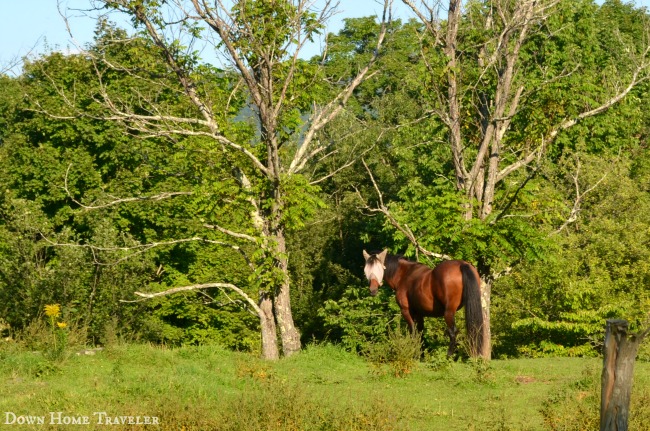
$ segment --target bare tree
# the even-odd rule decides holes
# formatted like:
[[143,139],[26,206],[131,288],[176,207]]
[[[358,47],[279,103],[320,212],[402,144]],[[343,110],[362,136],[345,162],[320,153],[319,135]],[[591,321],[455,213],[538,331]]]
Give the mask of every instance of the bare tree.
[[[296,100],[310,96],[306,90],[314,83],[299,81],[305,63],[299,56],[307,42],[322,29],[334,11],[332,0],[325,0],[317,11],[314,0],[242,1],[171,0],[161,4],[145,1],[94,1],[97,10],[106,8],[127,14],[159,50],[181,93],[192,108],[183,115],[170,111],[152,95],[138,94],[130,100],[118,98],[103,83],[103,70],[116,70],[142,80],[151,80],[150,76],[140,75],[137,69],[119,64],[94,52],[86,53],[95,63],[101,85],[98,99],[109,112],[101,118],[120,122],[141,136],[174,139],[185,137],[199,137],[212,141],[220,151],[216,156],[236,161],[232,173],[246,196],[249,219],[245,226],[222,226],[213,222],[202,226],[233,242],[261,252],[256,271],[266,271],[265,284],[257,303],[245,294],[245,300],[260,318],[265,358],[278,358],[277,346],[273,352],[277,325],[284,355],[288,356],[300,350],[300,335],[293,321],[290,300],[289,260],[286,239],[290,187],[310,183],[297,181],[312,162],[327,152],[329,146],[318,141],[318,133],[343,111],[354,90],[368,77],[381,49],[390,16],[391,0],[383,1],[383,14],[373,56],[350,80],[330,83],[337,91],[323,102],[312,101],[307,112]],[[227,107],[216,105],[209,92],[203,90],[189,57],[198,40],[215,53],[225,66],[240,78],[232,90],[232,96],[245,93],[259,129],[259,143],[238,140],[228,133],[229,121],[222,113]],[[87,206],[103,207],[133,201],[165,199],[188,194],[182,191],[171,191],[153,196],[122,197]],[[209,283],[175,288],[166,293],[216,286],[244,295],[242,288],[231,285]],[[294,109],[310,115],[301,127],[288,128],[285,118]],[[61,89],[61,96],[73,106],[71,96]],[[79,111],[70,117],[89,114]]]
[[[462,19],[462,0],[422,2],[421,6],[410,0],[402,0],[424,24],[427,31],[446,59],[445,81],[439,84],[432,99],[437,100],[436,113],[447,127],[458,189],[464,192],[469,200],[475,200],[478,206],[476,213],[468,206],[466,218],[477,216],[484,219],[493,212],[495,192],[498,184],[511,174],[539,160],[561,131],[571,128],[580,121],[604,112],[625,98],[632,90],[649,77],[650,61],[650,43],[639,53],[633,46],[627,50],[629,63],[633,65],[631,72],[611,75],[611,91],[593,106],[589,106],[571,118],[564,118],[550,128],[534,142],[516,147],[506,147],[513,119],[525,106],[530,96],[540,91],[540,87],[572,75],[573,70],[565,70],[557,76],[548,76],[541,84],[527,82],[523,73],[522,49],[528,40],[544,31],[543,25],[557,10],[561,0],[536,0],[516,1],[498,0],[485,3],[486,15],[483,19],[483,39],[478,42],[478,54],[475,58],[478,80],[469,83],[463,74],[459,57],[466,53],[461,52],[459,37],[463,25],[476,25],[470,17]],[[478,140],[463,134],[463,126],[479,118]],[[482,87],[482,78],[493,74],[495,78],[494,86],[488,91]],[[460,107],[467,99],[474,102],[469,115],[462,115]],[[446,10],[447,21],[440,19]]]
[[17,58],[13,58],[6,62],[3,62],[3,64],[0,64],[0,75],[2,75],[6,74],[16,67],[21,62]]
[[23,63],[24,59],[33,56],[36,52],[38,41],[28,51],[21,55],[15,55],[8,59],[3,59],[0,63],[0,75],[4,75],[13,74],[17,75],[19,72],[19,68]]

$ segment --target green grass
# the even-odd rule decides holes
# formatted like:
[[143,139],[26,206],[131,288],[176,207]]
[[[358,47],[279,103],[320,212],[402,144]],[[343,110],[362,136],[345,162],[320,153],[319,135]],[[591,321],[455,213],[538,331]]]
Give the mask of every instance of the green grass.
[[[403,377],[397,377],[387,368],[377,367],[360,357],[331,346],[311,346],[296,356],[273,363],[262,361],[249,354],[231,352],[212,346],[169,349],[143,345],[111,347],[93,356],[71,356],[59,363],[48,361],[41,354],[17,350],[0,349],[0,429],[71,429],[71,425],[48,425],[50,412],[62,412],[62,416],[89,417],[90,425],[76,425],[72,429],[154,429],[143,425],[99,426],[93,412],[105,412],[110,416],[156,416],[160,422],[159,430],[415,430],[550,430],[589,429],[598,419],[600,360],[568,358],[497,360],[487,363],[438,363],[436,367],[420,363]],[[650,363],[637,363],[633,396],[633,415],[637,424],[650,424],[650,411],[644,407],[650,400]],[[7,411],[20,416],[45,416],[46,425],[5,425]]]

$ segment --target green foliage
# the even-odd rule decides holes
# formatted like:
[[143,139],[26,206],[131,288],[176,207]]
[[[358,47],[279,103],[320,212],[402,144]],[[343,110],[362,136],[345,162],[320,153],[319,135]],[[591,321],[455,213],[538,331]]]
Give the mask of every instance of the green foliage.
[[[228,298],[221,292],[208,292],[193,294],[185,296],[174,296],[157,301],[152,306],[152,314],[143,324],[142,332],[145,339],[168,345],[195,345],[216,343],[231,349],[241,351],[258,351],[260,342],[257,330],[258,319],[254,316],[247,312],[245,305],[238,303],[228,305]],[[221,303],[216,301],[225,301]]]
[[311,184],[305,176],[298,174],[292,175],[283,175],[281,178],[280,187],[283,198],[284,208],[282,215],[282,222],[288,229],[295,230],[304,228],[306,222],[310,221],[318,211],[324,209],[326,205],[319,195],[320,187]]
[[318,312],[323,324],[323,330],[329,339],[340,341],[345,348],[355,351],[363,350],[373,343],[388,342],[388,329],[397,325],[401,316],[393,294],[386,289],[380,289],[380,293],[373,297],[367,294],[367,290],[362,290],[357,287],[348,287],[339,300],[327,300]]
[[[130,293],[141,283],[146,269],[150,269],[150,265],[146,260],[132,259],[119,268],[101,265],[104,254],[98,253],[93,256],[90,250],[80,247],[52,247],[43,238],[64,244],[75,240],[67,230],[57,234],[51,230],[44,214],[31,201],[13,200],[12,205],[2,206],[5,224],[0,225],[1,244],[0,251],[0,280],[2,284],[0,312],[16,331],[26,327],[34,320],[39,318],[45,304],[60,303],[68,323],[87,328],[89,340],[94,343],[101,339],[104,326],[115,318],[119,320],[126,333],[143,308],[139,307],[130,308],[122,307],[117,301]],[[95,239],[103,245],[109,245],[106,240],[115,240],[110,231],[101,232],[106,236],[100,238],[98,229]]]
[[[99,99],[100,89],[95,66],[100,69],[104,93],[115,98],[151,95],[169,108],[181,112],[189,107],[177,98],[173,79],[160,86],[91,62],[86,56],[53,53],[26,64],[24,74],[13,82],[27,97],[16,100],[9,91],[2,93],[3,118],[10,123],[0,149],[0,187],[8,192],[1,197],[0,250],[1,313],[16,331],[29,326],[46,303],[60,303],[73,323],[86,330],[89,343],[105,343],[109,332],[118,337],[172,343],[193,343],[218,340],[231,347],[244,350],[256,349],[255,323],[238,303],[234,307],[222,292],[209,292],[211,296],[191,295],[173,302],[170,308],[156,304],[121,304],[120,299],[133,299],[133,291],[166,286],[185,280],[242,282],[240,267],[247,265],[241,255],[215,252],[213,246],[204,253],[192,246],[158,247],[149,252],[141,243],[163,243],[176,238],[191,238],[203,224],[221,215],[221,224],[242,224],[244,214],[249,204],[222,166],[229,161],[205,163],[204,153],[215,152],[204,139],[188,139],[172,142],[161,139],[139,139],[136,134],[126,134],[120,124],[98,119],[107,114]],[[140,38],[122,45],[109,43],[116,39],[126,40],[126,33],[104,22],[100,22],[93,52],[118,62],[139,60],[140,73],[151,76],[168,76],[156,49]],[[209,91],[217,104],[226,92],[231,116],[238,115],[242,99],[231,95],[229,74],[204,67],[205,83],[199,91]],[[134,202],[129,205],[110,205],[117,198],[163,194],[170,191],[183,191],[192,198]],[[78,109],[86,114],[74,121],[54,119],[45,113],[74,116]],[[211,259],[222,261],[221,271],[234,275],[224,277],[207,263]],[[63,102],[60,95],[75,91],[74,106]],[[240,127],[232,131],[250,137],[250,128]],[[187,222],[187,212],[197,214],[197,221]],[[210,231],[205,238],[219,241],[221,237]]]
[[[650,269],[647,264],[649,256],[647,246],[650,202],[644,181],[638,181],[643,169],[635,170],[634,166],[643,166],[647,160],[647,152],[633,152],[630,156],[618,155],[615,164],[601,157],[581,156],[579,187],[583,191],[595,186],[584,198],[579,219],[552,238],[557,242],[544,259],[524,265],[496,287],[503,294],[495,298],[493,313],[501,316],[498,331],[504,331],[503,347],[519,344],[518,352],[528,355],[596,355],[603,336],[604,320],[608,318],[626,318],[636,327],[644,320],[649,307],[647,285]],[[576,164],[558,165],[558,187],[565,180],[568,196],[575,199],[575,186]]]
[[234,3],[233,12],[234,21],[239,28],[236,34],[241,36],[234,40],[238,49],[246,56],[249,64],[257,65],[263,60],[259,56],[261,46],[267,52],[271,53],[281,59],[287,55],[287,42],[297,42],[291,39],[298,36],[292,32],[295,24],[293,21],[298,17],[304,33],[311,41],[323,28],[323,24],[319,21],[316,13],[307,9],[299,9],[293,2],[286,1],[266,2],[268,1],[247,1]]

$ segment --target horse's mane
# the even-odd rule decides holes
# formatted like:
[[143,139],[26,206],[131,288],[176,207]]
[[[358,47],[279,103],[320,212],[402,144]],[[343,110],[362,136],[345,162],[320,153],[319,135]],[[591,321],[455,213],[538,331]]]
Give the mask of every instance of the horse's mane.
[[388,254],[385,260],[384,267],[385,265],[385,271],[384,273],[385,277],[392,277],[399,268],[399,261],[402,260],[412,265],[417,266],[427,266],[427,265],[419,262],[410,260],[401,254],[395,255]]
[[[385,270],[384,271],[384,277],[392,277],[397,271],[399,267],[399,261],[402,260],[414,265],[425,265],[416,261],[412,261],[408,259],[403,255],[399,254],[395,255],[391,254],[387,254],[384,263]],[[383,251],[381,250],[374,250],[369,252],[370,256],[371,256],[368,262],[371,263],[378,261],[377,255]]]
[[395,255],[387,254],[384,264],[385,268],[385,272],[384,273],[385,277],[391,277],[395,274],[399,267],[399,260],[403,260],[412,264],[417,265],[423,265],[418,262],[408,260],[407,258],[402,255]]

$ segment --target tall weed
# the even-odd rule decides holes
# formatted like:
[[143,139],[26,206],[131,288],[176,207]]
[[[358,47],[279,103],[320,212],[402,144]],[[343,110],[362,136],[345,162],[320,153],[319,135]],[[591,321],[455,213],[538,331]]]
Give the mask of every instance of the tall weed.
[[78,325],[74,322],[67,322],[61,315],[60,307],[56,304],[46,306],[45,316],[40,316],[34,320],[21,331],[16,334],[16,342],[22,347],[31,351],[39,352],[46,358],[54,362],[65,360],[70,353],[71,349],[84,346],[86,338],[86,329]]

